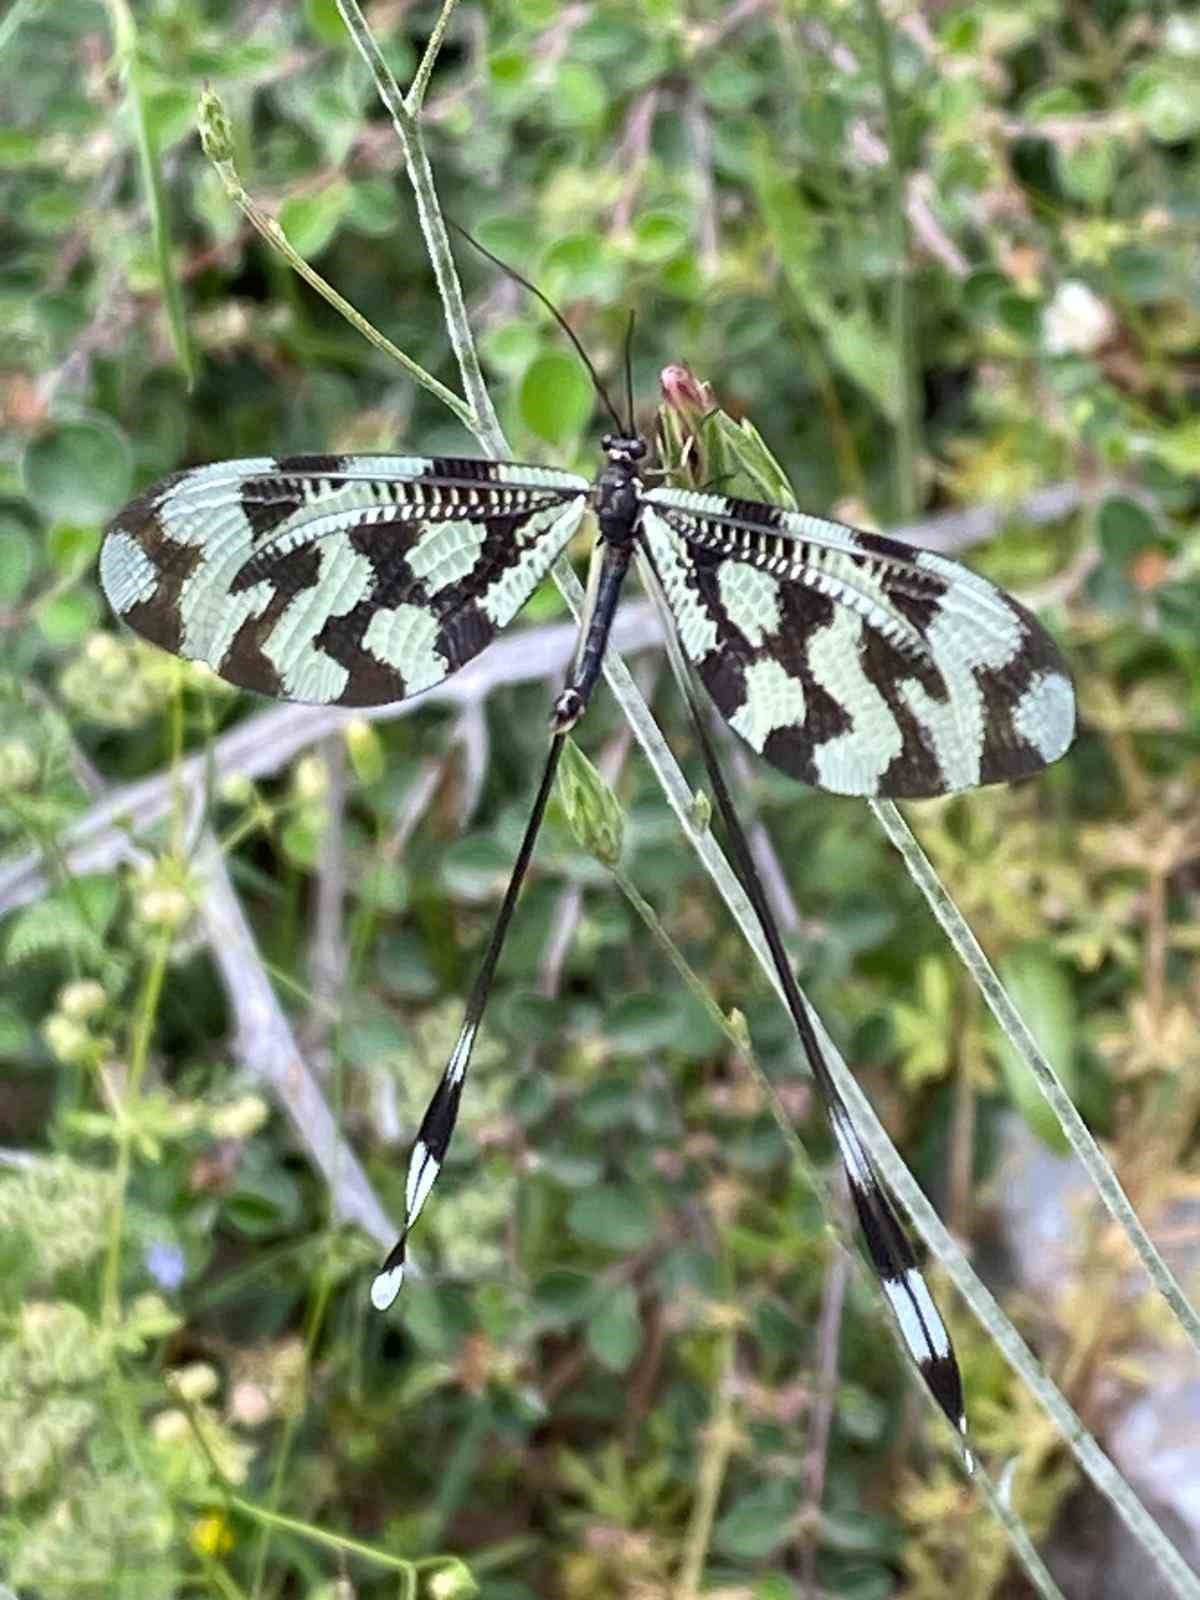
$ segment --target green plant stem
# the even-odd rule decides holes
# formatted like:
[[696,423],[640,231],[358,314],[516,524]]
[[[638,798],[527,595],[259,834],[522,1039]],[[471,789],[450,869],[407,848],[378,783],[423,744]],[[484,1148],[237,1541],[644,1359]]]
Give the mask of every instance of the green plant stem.
[[977,986],[1000,1027],[1022,1057],[1111,1216],[1126,1235],[1152,1281],[1175,1314],[1194,1348],[1200,1353],[1200,1316],[1140,1221],[1117,1176],[1087,1128],[1051,1065],[1000,981],[965,918],[948,893],[898,808],[890,801],[872,801],[871,808],[933,912],[947,938]]
[[0,20],[0,55],[5,50],[22,24],[31,19],[43,6],[46,0],[14,0],[6,16]]
[[277,221],[262,210],[247,193],[231,158],[213,161],[227,194],[263,239],[283,256],[297,273],[373,346],[396,362],[417,383],[445,405],[468,430],[475,431],[475,415],[462,399],[422,367],[373,326],[361,313],[332,287],[292,246]]
[[114,1178],[114,1197],[109,1219],[109,1234],[103,1274],[101,1303],[103,1325],[110,1331],[116,1328],[120,1318],[120,1260],[127,1191],[132,1169],[132,1150],[135,1133],[137,1105],[147,1063],[154,1020],[159,1004],[172,938],[170,930],[163,930],[155,941],[147,968],[133,1035],[128,1076],[117,1119],[117,1160]]
[[[418,117],[407,107],[396,80],[378,48],[356,0],[337,0],[342,18],[372,74],[381,100],[392,118],[415,197],[419,221],[446,316],[447,326],[472,417],[466,424],[493,458],[506,454],[506,442],[484,381],[468,320],[461,287],[423,141]],[[422,65],[428,78],[442,36],[436,29]]]
[[433,30],[405,101],[405,108],[410,118],[417,119],[422,108],[430,77],[440,51],[449,22],[457,6],[458,0],[444,0]]
[[890,36],[880,0],[864,0],[883,100],[888,157],[887,178],[887,209],[894,267],[892,290],[892,330],[900,388],[895,443],[895,496],[899,519],[907,521],[915,515],[919,427],[916,406],[908,225],[905,202],[905,174],[901,144],[900,107],[892,66]]
[[[312,1371],[317,1343],[331,1292],[331,1277],[326,1269],[318,1275],[317,1292],[309,1310],[304,1342],[307,1372]],[[277,1505],[283,1493],[285,1475],[297,1433],[300,1419],[296,1412],[288,1413],[275,1459],[269,1493],[272,1503]],[[262,1593],[270,1544],[274,1529],[268,1524],[262,1524],[255,1554],[251,1592],[252,1600],[257,1600]]]
[[705,1569],[717,1510],[730,1459],[738,1439],[734,1408],[734,1366],[736,1354],[736,1330],[727,1327],[722,1333],[715,1386],[716,1398],[712,1416],[707,1426],[700,1455],[696,1494],[683,1540],[679,1574],[673,1600],[697,1600]]
[[270,1510],[235,1494],[228,1494],[227,1499],[230,1507],[260,1525],[287,1532],[326,1548],[357,1556],[391,1570],[412,1576],[422,1567],[428,1569],[445,1564],[446,1557],[435,1557],[417,1561],[393,1555],[389,1552],[344,1535],[331,1532],[317,1525]]
[[151,223],[156,268],[176,355],[190,387],[196,376],[194,359],[188,334],[179,279],[173,268],[159,153],[155,133],[150,120],[140,64],[137,25],[127,0],[108,0],[118,61],[124,73],[129,103],[136,135],[142,182]]

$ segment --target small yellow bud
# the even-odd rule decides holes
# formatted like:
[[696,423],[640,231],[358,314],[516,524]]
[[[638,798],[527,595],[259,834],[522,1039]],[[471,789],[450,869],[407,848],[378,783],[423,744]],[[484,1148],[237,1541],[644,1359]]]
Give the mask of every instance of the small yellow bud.
[[175,1370],[172,1376],[175,1390],[184,1399],[194,1404],[209,1398],[217,1391],[219,1381],[217,1372],[209,1363],[195,1362]]
[[456,1558],[449,1558],[448,1564],[440,1569],[430,1579],[426,1588],[431,1600],[471,1600],[480,1593],[479,1587],[465,1564]]
[[86,1027],[76,1020],[61,1013],[55,1013],[46,1020],[42,1027],[42,1034],[52,1054],[61,1062],[68,1065],[79,1064],[87,1058],[91,1044],[91,1038]]
[[138,911],[143,921],[152,926],[167,929],[178,927],[186,920],[190,910],[189,898],[181,888],[154,884],[138,896]]
[[208,1119],[210,1129],[214,1137],[221,1139],[243,1140],[249,1137],[261,1127],[269,1114],[266,1102],[259,1096],[250,1094],[241,1097],[237,1100],[214,1109]]
[[94,980],[79,980],[68,984],[59,992],[58,1009],[62,1015],[77,1021],[84,1021],[104,1008],[108,997],[102,985]]
[[38,763],[35,753],[21,739],[11,738],[0,742],[0,792],[26,789],[32,786],[38,775]]
[[233,1531],[224,1515],[219,1512],[212,1512],[196,1521],[191,1528],[190,1539],[191,1545],[199,1554],[212,1558],[229,1553],[236,1543]]
[[303,802],[319,801],[326,795],[328,788],[328,770],[321,756],[310,754],[303,757],[297,762],[294,772],[293,785],[297,798]]

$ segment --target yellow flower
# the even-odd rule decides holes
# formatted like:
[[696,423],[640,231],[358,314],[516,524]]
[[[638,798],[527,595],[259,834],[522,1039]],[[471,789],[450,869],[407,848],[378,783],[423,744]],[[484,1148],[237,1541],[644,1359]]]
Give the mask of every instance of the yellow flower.
[[193,1525],[190,1536],[190,1543],[197,1552],[208,1557],[218,1557],[229,1553],[234,1547],[235,1537],[228,1521],[222,1513],[214,1512],[201,1518]]

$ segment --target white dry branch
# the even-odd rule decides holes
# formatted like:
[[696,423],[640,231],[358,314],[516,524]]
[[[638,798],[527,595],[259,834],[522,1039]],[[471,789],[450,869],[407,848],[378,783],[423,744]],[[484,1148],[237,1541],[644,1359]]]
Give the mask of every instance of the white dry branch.
[[298,1138],[329,1186],[333,1215],[340,1221],[357,1224],[383,1249],[389,1249],[398,1232],[373,1189],[356,1155],[342,1136],[316,1078],[306,1064],[298,1042],[268,976],[214,835],[204,830],[194,860],[202,884],[198,912],[235,1019],[233,1051],[245,1068],[266,1084],[289,1119]]

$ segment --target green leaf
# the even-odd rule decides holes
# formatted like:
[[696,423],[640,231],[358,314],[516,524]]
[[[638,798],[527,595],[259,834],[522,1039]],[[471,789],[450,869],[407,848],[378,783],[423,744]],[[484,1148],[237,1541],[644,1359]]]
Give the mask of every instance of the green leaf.
[[195,124],[196,105],[194,92],[189,88],[164,89],[146,97],[145,110],[147,125],[157,149],[161,150],[191,135]]
[[625,1372],[632,1361],[641,1343],[641,1323],[636,1293],[630,1285],[620,1285],[614,1292],[607,1294],[587,1325],[587,1342],[595,1358],[612,1372]]
[[64,576],[74,575],[81,566],[92,564],[98,554],[101,540],[99,531],[94,524],[84,525],[69,523],[59,523],[50,529],[46,541],[46,551],[56,572]]
[[34,569],[35,559],[34,541],[25,525],[12,515],[0,513],[0,606],[11,606],[18,602],[26,590]]
[[1097,516],[1097,533],[1102,550],[1108,558],[1123,565],[1145,548],[1160,542],[1161,536],[1155,520],[1143,505],[1125,496],[1112,496],[1103,503]]
[[97,625],[100,615],[99,599],[92,591],[78,589],[70,592],[56,594],[37,604],[34,614],[38,627],[49,645],[56,649],[62,649],[78,643]]
[[298,1187],[290,1174],[278,1167],[272,1168],[254,1159],[244,1159],[238,1169],[236,1188],[224,1202],[223,1211],[229,1223],[250,1238],[264,1237],[295,1226],[301,1214],[301,1203]]
[[518,390],[518,406],[522,423],[540,438],[552,444],[561,445],[579,434],[593,411],[593,397],[590,382],[576,359],[563,353],[549,352],[536,358],[525,371]]
[[351,186],[346,216],[349,225],[359,232],[371,237],[386,238],[394,233],[401,215],[396,190],[385,179],[369,178],[356,182]]
[[632,252],[641,261],[653,264],[663,263],[687,247],[689,240],[689,230],[681,219],[668,212],[657,211],[646,213],[639,217],[633,229]]
[[1196,91],[1193,68],[1191,74],[1172,65],[1155,63],[1136,73],[1130,81],[1127,98],[1131,106],[1140,114],[1151,137],[1160,143],[1175,144],[1191,138],[1200,128],[1200,96]]
[[4,955],[6,965],[14,966],[45,957],[70,958],[102,979],[114,973],[119,964],[108,952],[106,934],[120,895],[114,879],[95,876],[73,880],[70,888],[57,891],[15,913],[8,923]]
[[767,1573],[756,1582],[753,1592],[753,1600],[798,1600],[799,1591],[790,1579],[782,1573]]
[[775,1481],[762,1488],[748,1492],[737,1499],[715,1527],[714,1544],[723,1554],[742,1560],[762,1560],[781,1546],[792,1534],[798,1501],[794,1486]]
[[430,1579],[427,1587],[429,1594],[437,1594],[437,1600],[471,1600],[483,1593],[466,1564],[457,1556],[439,1558],[435,1573]]
[[299,254],[306,258],[315,257],[329,244],[350,207],[351,186],[338,179],[315,194],[291,197],[283,202],[279,211],[279,222],[288,239]]
[[324,45],[342,46],[350,40],[335,0],[305,0],[304,11],[306,23],[318,41]]
[[405,1284],[399,1303],[405,1328],[426,1353],[436,1355],[446,1354],[458,1346],[471,1328],[472,1320],[470,1304],[464,1295],[456,1289],[417,1281]]
[[548,109],[560,125],[578,127],[595,125],[604,116],[608,98],[605,82],[599,73],[589,66],[568,60],[561,67],[557,75],[554,94],[551,98]]
[[1193,417],[1174,426],[1149,435],[1145,435],[1138,441],[1146,452],[1155,456],[1167,466],[1182,476],[1187,476],[1200,473],[1200,417]]
[[611,1184],[598,1186],[575,1197],[567,1212],[567,1226],[577,1238],[619,1253],[627,1253],[643,1248],[653,1236],[653,1218],[648,1202],[634,1187]]
[[1073,148],[1055,145],[1055,161],[1060,182],[1066,192],[1096,206],[1104,202],[1112,192],[1116,178],[1121,147],[1115,139],[1099,138],[1081,144]]
[[26,447],[22,460],[22,480],[26,495],[48,522],[99,523],[107,521],[130,496],[132,484],[132,456],[125,434],[106,416],[84,415],[52,425]]
[[568,1269],[562,1268],[548,1271],[537,1280],[533,1292],[533,1299],[540,1321],[552,1327],[565,1327],[579,1320],[586,1315],[596,1295],[597,1287],[592,1275]]
[[[1070,1096],[1074,1097],[1076,1088],[1075,1051],[1078,1034],[1078,1020],[1074,993],[1066,970],[1044,945],[1030,943],[1011,952],[996,965],[998,973],[1010,997]],[[989,1026],[1010,1098],[1031,1129],[1052,1150],[1065,1154],[1070,1147],[1055,1115],[1043,1097],[1029,1065],[994,1022]]]

